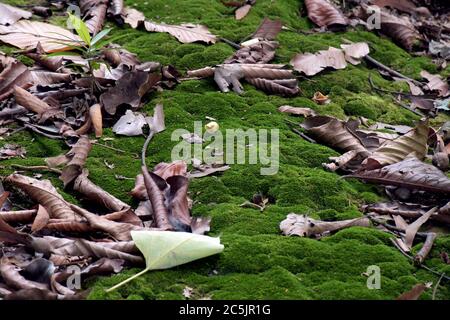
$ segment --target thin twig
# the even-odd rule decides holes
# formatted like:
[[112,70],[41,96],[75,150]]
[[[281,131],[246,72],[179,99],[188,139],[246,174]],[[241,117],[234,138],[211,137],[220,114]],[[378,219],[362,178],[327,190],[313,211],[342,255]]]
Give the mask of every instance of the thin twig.
[[[128,152],[124,150],[113,147],[96,142],[91,142],[92,144],[100,146],[106,148],[122,153],[127,154]],[[138,154],[134,153],[130,153],[135,157],[139,157]]]
[[31,171],[37,170],[38,171],[50,171],[61,175],[62,171],[58,169],[49,167],[47,166],[25,166],[17,164],[12,164],[11,167],[22,170]]
[[241,47],[240,45],[230,40],[223,38],[219,38],[219,40],[225,43],[226,43],[236,49],[240,49]]
[[442,273],[441,277],[439,279],[433,289],[432,298],[432,300],[435,300],[436,295],[437,291],[437,289],[443,277],[444,275],[445,277],[445,273]]
[[316,141],[300,131],[294,128],[291,129],[291,130],[296,133],[301,137],[307,141],[311,143],[317,143]]
[[373,64],[379,68],[384,70],[388,72],[390,74],[396,77],[402,78],[412,82],[417,85],[422,86],[422,85],[423,84],[418,81],[405,76],[399,72],[395,70],[394,70],[378,61],[372,57],[368,55],[367,54],[364,58],[369,62]]
[[154,135],[154,131],[152,130],[150,130],[149,134],[146,139],[142,149],[141,156],[141,162],[142,166],[146,166],[146,152],[149,144]]

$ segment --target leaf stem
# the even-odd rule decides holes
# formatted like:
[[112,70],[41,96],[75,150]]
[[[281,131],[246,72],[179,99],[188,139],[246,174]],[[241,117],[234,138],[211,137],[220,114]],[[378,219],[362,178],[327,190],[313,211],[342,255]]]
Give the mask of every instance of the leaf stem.
[[122,286],[136,278],[146,273],[146,272],[150,270],[147,268],[123,281],[108,289],[105,291],[108,293]]

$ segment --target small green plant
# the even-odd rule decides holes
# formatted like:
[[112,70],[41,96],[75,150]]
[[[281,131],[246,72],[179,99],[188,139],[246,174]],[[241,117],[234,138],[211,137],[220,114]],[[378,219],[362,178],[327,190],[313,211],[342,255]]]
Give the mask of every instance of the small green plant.
[[[74,29],[81,40],[74,46],[73,41],[61,42],[64,45],[70,49],[70,51],[55,52],[48,55],[48,57],[57,56],[65,56],[69,55],[82,57],[83,59],[87,61],[88,69],[85,73],[90,78],[91,84],[91,96],[94,98],[96,92],[101,92],[101,87],[94,75],[94,71],[99,69],[103,63],[109,70],[110,67],[107,61],[103,60],[103,53],[107,50],[112,50],[106,47],[114,40],[111,38],[106,39],[106,36],[110,33],[112,29],[104,29],[92,37],[86,24],[82,19],[68,12],[68,21]],[[74,66],[79,67],[80,65],[74,63],[66,66]]]

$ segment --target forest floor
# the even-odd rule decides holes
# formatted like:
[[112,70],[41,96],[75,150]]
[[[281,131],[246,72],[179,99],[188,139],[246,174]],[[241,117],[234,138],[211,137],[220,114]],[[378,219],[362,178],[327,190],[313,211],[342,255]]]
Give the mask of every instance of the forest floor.
[[[279,225],[289,212],[304,213],[321,220],[340,220],[362,216],[359,208],[362,204],[373,203],[382,199],[381,189],[353,180],[343,180],[338,174],[325,171],[320,164],[339,154],[327,147],[305,141],[291,131],[285,120],[288,116],[276,110],[281,105],[312,108],[322,115],[331,115],[343,119],[347,116],[361,116],[386,123],[411,125],[420,117],[394,103],[392,95],[381,95],[371,89],[368,79],[370,74],[377,87],[399,91],[408,91],[406,85],[388,81],[364,63],[357,66],[350,65],[344,70],[323,72],[311,78],[300,78],[301,95],[291,98],[269,95],[244,83],[245,92],[240,96],[234,93],[221,93],[212,79],[184,81],[174,89],[152,94],[142,111],[150,113],[158,102],[164,105],[167,129],[152,140],[147,153],[147,163],[150,168],[162,161],[170,161],[171,151],[176,142],[171,140],[172,131],[181,127],[192,132],[195,121],[209,122],[206,117],[214,117],[222,129],[280,129],[280,165],[278,174],[270,176],[260,175],[261,165],[234,165],[222,174],[192,180],[188,191],[194,201],[193,216],[212,216],[210,236],[220,236],[225,248],[222,254],[168,270],[151,272],[111,293],[104,293],[106,289],[140,270],[130,269],[118,275],[90,280],[91,299],[184,299],[183,290],[188,287],[193,289],[192,299],[393,299],[419,282],[437,282],[438,277],[425,270],[417,268],[392,245],[389,234],[373,228],[351,227],[319,240],[280,235]],[[288,63],[297,52],[313,52],[342,44],[346,40],[368,42],[374,58],[409,77],[419,79],[421,70],[449,76],[450,68],[440,72],[429,58],[412,56],[385,37],[359,29],[346,32],[307,34],[300,32],[314,27],[304,14],[300,15],[301,0],[258,0],[247,17],[240,21],[235,20],[232,9],[223,5],[220,0],[127,0],[126,4],[143,12],[147,18],[156,21],[176,24],[187,22],[205,24],[212,33],[238,43],[256,30],[264,17],[281,19],[287,28],[278,35],[279,46],[274,63]],[[150,33],[125,27],[121,28],[109,23],[114,29],[113,34],[127,34],[117,42],[144,61],[156,61],[174,66],[181,72],[221,63],[236,50],[222,41],[212,45],[179,43],[174,37],[164,33]],[[126,151],[121,153],[94,144],[87,163],[91,180],[121,200],[136,206],[128,192],[134,187],[134,180],[116,180],[116,175],[134,178],[140,171],[139,156],[145,137],[118,137],[108,127],[99,142]],[[2,161],[0,174],[7,175],[13,171],[9,164],[43,165],[45,157],[55,156],[67,151],[65,144],[22,130],[0,143],[17,143],[26,148],[27,158]],[[450,275],[450,265],[445,265],[439,256],[442,251],[450,252],[450,236],[440,236],[426,262],[427,266]],[[258,192],[273,199],[264,212],[238,206]],[[365,272],[372,264],[381,268],[381,286],[379,290],[367,289]],[[43,176],[49,178],[67,200],[76,203],[76,199],[63,191],[62,183],[55,174],[48,173]],[[319,106],[310,99],[317,90],[329,95],[332,103]],[[436,299],[450,299],[450,287],[439,286]],[[446,121],[449,117],[443,114],[432,120],[433,126]],[[37,1],[7,0],[11,4],[29,4]],[[54,17],[49,21],[63,25],[62,17]],[[14,51],[12,47],[0,46],[0,50],[8,53]],[[422,298],[431,299],[431,289]],[[105,160],[115,168],[111,169],[104,164]],[[22,62],[30,64],[27,58],[21,57]],[[413,248],[414,253],[420,245]]]

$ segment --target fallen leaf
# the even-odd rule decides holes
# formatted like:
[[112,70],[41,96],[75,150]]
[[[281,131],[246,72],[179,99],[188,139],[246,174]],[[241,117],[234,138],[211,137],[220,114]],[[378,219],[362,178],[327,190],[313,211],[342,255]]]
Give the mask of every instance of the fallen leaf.
[[422,70],[420,74],[423,78],[425,78],[428,82],[425,86],[427,90],[432,91],[437,91],[439,92],[439,96],[444,97],[448,95],[449,93],[449,87],[448,83],[443,81],[442,77],[439,75],[434,75],[424,70]]
[[38,207],[37,213],[35,219],[31,228],[32,231],[35,232],[40,230],[44,228],[47,224],[50,218],[50,217],[47,211],[43,206],[39,204]]
[[79,37],[67,30],[58,26],[36,21],[31,21],[21,20],[10,26],[0,26],[0,41],[12,45],[21,49],[35,49],[39,42],[46,53],[53,52],[66,51],[71,49],[71,46],[78,46],[81,40]]
[[319,237],[325,233],[327,233],[335,231],[354,226],[366,227],[370,227],[371,224],[369,219],[366,217],[340,221],[336,221],[330,222],[317,220],[310,218],[306,215],[301,215],[290,213],[280,224],[280,229],[284,235],[289,236],[293,236],[308,237],[315,236]]
[[87,169],[83,169],[75,179],[73,185],[73,189],[83,195],[87,199],[98,205],[114,212],[124,210],[130,206],[118,199],[95,184],[88,178],[89,173]]
[[20,269],[12,264],[9,264],[5,258],[2,258],[2,262],[0,264],[0,273],[3,279],[7,285],[17,289],[36,289],[45,290],[49,287],[46,285],[41,283],[28,280],[19,273]]
[[[62,180],[64,184],[64,187],[66,187],[70,184],[80,175],[85,164],[89,153],[92,147],[92,144],[87,136],[81,136],[78,140],[76,144],[74,144],[69,152],[65,155],[66,161],[65,167],[64,167],[60,176],[60,180]],[[53,162],[51,158],[50,163]]]
[[340,151],[345,152],[352,150],[354,150],[358,153],[368,155],[369,153],[359,138],[352,131],[347,124],[335,118],[324,116],[313,116],[305,119],[305,120],[301,125],[307,132],[323,143]]
[[189,174],[189,178],[199,178],[211,175],[218,172],[222,172],[227,170],[231,167],[227,165],[213,165],[203,164],[195,167],[195,170],[192,170]]
[[405,243],[410,250],[412,247],[415,236],[419,229],[431,216],[433,214],[437,211],[437,208],[432,208],[408,226],[405,230]]
[[24,191],[31,199],[40,204],[47,210],[51,218],[74,220],[78,216],[68,205],[61,195],[57,191],[53,186],[49,180],[38,180],[18,174],[13,174],[8,176],[5,180]]
[[440,170],[434,166],[424,163],[413,156],[404,160],[378,169],[361,171],[347,176],[360,179],[368,182],[386,185],[399,186],[403,188],[421,190],[443,195],[450,194],[450,179]]
[[374,0],[371,4],[381,7],[389,7],[411,14],[417,13],[426,16],[431,16],[430,12],[427,8],[423,7],[417,7],[414,3],[409,0]]
[[161,76],[158,74],[152,74],[142,71],[130,71],[117,81],[116,85],[100,96],[101,103],[104,107],[106,112],[111,115],[115,114],[118,106],[125,104],[130,105],[133,110],[139,108],[141,102],[141,98],[160,80]]
[[15,86],[19,87],[24,88],[31,86],[33,81],[30,73],[27,67],[21,62],[11,57],[8,57],[1,52],[0,53],[0,79],[3,79],[0,83],[0,101],[12,94]]
[[240,20],[244,18],[248,14],[251,9],[252,6],[250,4],[246,4],[238,8],[235,12],[235,16],[236,20]]
[[147,272],[151,270],[156,270],[167,269],[222,252],[224,247],[220,242],[220,238],[214,238],[206,236],[182,232],[160,231],[132,231],[132,237],[134,242],[144,256],[146,263],[146,268],[142,271],[122,282],[107,290],[108,292],[112,291]]
[[312,99],[315,102],[320,105],[322,105],[330,103],[330,100],[328,96],[323,94],[319,91],[315,93]]
[[224,61],[224,63],[242,63],[247,64],[266,63],[272,60],[275,56],[275,50],[278,46],[278,43],[273,41],[259,41],[254,44],[247,46],[243,47],[237,51],[229,58]]
[[315,110],[309,108],[299,107],[294,107],[286,105],[278,107],[278,111],[285,113],[293,114],[294,115],[298,115],[306,117],[312,116],[316,116],[317,114]]
[[124,22],[128,24],[133,28],[136,29],[139,25],[145,21],[145,17],[143,13],[133,8],[125,7],[123,11],[122,12],[122,17],[124,18]]
[[33,14],[29,12],[6,4],[0,3],[0,12],[2,13],[0,17],[0,25],[9,25],[13,24],[19,20],[23,18],[24,19],[29,19],[32,15]]
[[256,31],[251,38],[255,39],[274,40],[282,29],[282,24],[281,20],[271,20],[268,18],[264,18],[264,19]]
[[0,160],[11,159],[9,158],[20,157],[25,158],[26,151],[25,148],[15,144],[6,144],[1,147],[0,148]]
[[417,284],[410,290],[400,295],[396,300],[418,300],[419,298],[427,288],[431,285],[427,284]]
[[92,125],[94,129],[95,135],[96,138],[100,138],[102,136],[103,132],[103,126],[101,106],[100,104],[93,104],[89,109],[89,116],[92,122]]
[[83,16],[83,19],[90,33],[94,35],[101,31],[103,26],[106,15],[106,13],[108,6],[108,0],[80,0],[80,6],[81,12]]
[[305,0],[305,4],[307,9],[308,14],[308,18],[312,21],[317,25],[321,27],[340,27],[345,26],[348,24],[347,20],[340,10],[328,0]]
[[150,32],[166,32],[177,38],[180,42],[185,43],[191,43],[200,41],[207,43],[214,43],[217,41],[217,37],[209,32],[208,28],[204,26],[200,25],[192,24],[170,25],[166,24],[160,24],[149,21],[145,21],[144,24],[146,30]]
[[130,110],[127,110],[125,114],[119,119],[113,127],[113,132],[120,135],[131,136],[138,136],[144,134],[142,129],[145,125],[149,125],[149,119],[145,117],[142,113],[134,113]]
[[315,54],[310,53],[300,54],[296,54],[290,62],[291,65],[293,65],[294,69],[307,75],[310,76],[314,75],[322,71],[328,67],[336,69],[342,69],[346,68],[347,64],[344,53],[342,50],[332,47],[327,50],[322,50]]
[[357,42],[359,43],[347,44],[342,44],[341,47],[343,50],[345,55],[345,59],[352,64],[355,65],[359,64],[361,61],[361,59],[368,55],[370,51],[368,44],[364,42]]
[[427,144],[429,132],[429,128],[428,121],[420,121],[414,129],[394,140],[389,141],[389,140],[384,143],[369,156],[363,163],[363,169],[369,170],[396,163],[402,161],[409,155],[413,154],[419,159],[423,159],[426,154],[428,146]]

